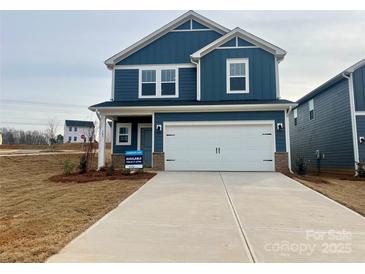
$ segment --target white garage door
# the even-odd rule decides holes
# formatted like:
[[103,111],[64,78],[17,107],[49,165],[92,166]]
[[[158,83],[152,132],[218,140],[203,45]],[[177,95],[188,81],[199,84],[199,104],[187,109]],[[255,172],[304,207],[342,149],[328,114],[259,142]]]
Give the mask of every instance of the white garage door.
[[236,121],[232,122],[169,122],[165,123],[164,136],[165,166],[166,170],[186,171],[190,170],[220,171],[274,171],[275,134],[273,121],[257,121],[243,122]]

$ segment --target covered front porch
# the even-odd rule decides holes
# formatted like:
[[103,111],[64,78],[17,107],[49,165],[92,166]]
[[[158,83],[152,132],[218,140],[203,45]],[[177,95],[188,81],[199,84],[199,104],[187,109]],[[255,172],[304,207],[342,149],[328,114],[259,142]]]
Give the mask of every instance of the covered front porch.
[[131,150],[142,150],[144,154],[144,167],[147,168],[152,167],[153,139],[153,134],[154,130],[153,125],[153,115],[151,114],[130,115],[124,114],[103,114],[100,112],[97,113],[99,120],[99,142],[98,165],[98,169],[106,166],[106,152],[105,148],[106,138],[106,121],[110,119],[112,123],[111,130],[111,159],[112,163],[115,168],[124,168],[124,152]]

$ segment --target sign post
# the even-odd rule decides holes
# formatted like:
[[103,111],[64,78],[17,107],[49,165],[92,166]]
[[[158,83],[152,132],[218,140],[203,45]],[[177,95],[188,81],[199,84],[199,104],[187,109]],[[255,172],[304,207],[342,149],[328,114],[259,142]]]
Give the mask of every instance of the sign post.
[[143,167],[143,151],[141,150],[134,150],[132,151],[126,151],[125,154],[125,168],[128,169],[142,169]]

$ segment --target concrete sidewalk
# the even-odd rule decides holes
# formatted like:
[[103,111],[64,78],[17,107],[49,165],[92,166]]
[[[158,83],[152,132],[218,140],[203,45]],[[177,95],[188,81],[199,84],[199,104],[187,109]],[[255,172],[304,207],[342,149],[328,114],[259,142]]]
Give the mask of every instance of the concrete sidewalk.
[[365,262],[365,219],[356,213],[328,199],[279,173],[241,172],[163,172],[156,176],[130,197],[64,248],[60,253],[50,258],[47,262],[254,262]]

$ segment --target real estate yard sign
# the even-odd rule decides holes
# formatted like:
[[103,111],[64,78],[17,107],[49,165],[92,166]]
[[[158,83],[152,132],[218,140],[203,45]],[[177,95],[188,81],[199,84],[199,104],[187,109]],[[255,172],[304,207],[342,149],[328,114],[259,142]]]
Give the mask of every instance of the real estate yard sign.
[[143,168],[143,151],[141,150],[134,150],[132,151],[126,151],[125,154],[125,168],[131,169],[134,168],[138,169],[139,168]]

